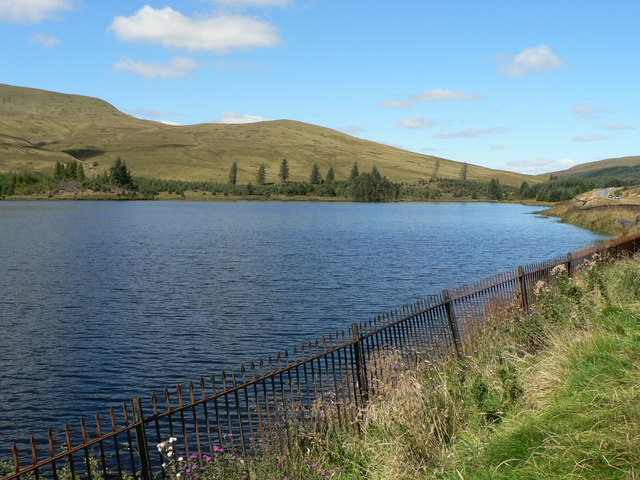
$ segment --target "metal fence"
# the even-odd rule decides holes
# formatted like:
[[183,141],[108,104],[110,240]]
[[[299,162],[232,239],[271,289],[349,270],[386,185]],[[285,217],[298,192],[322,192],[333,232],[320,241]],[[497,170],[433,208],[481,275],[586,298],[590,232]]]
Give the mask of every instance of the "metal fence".
[[369,396],[376,394],[376,385],[385,375],[382,358],[387,351],[400,355],[404,364],[427,358],[439,358],[452,354],[463,355],[495,306],[509,302],[527,311],[534,298],[534,286],[538,281],[548,279],[553,268],[564,263],[570,275],[583,262],[597,253],[613,256],[636,253],[640,246],[640,234],[621,238],[549,261],[523,267],[426,298],[366,322],[353,324],[348,331],[337,332],[260,361],[189,384],[155,394],[145,404],[138,396],[116,408],[111,408],[107,420],[96,415],[89,425],[83,418],[75,431],[67,424],[60,437],[49,430],[46,440],[32,438],[20,448],[13,443],[13,461],[2,480],[25,479],[149,480],[167,478],[157,444],[171,437],[176,437],[180,455],[212,455],[219,446],[245,452],[256,441],[286,448],[292,429],[301,424],[331,422],[352,429]]

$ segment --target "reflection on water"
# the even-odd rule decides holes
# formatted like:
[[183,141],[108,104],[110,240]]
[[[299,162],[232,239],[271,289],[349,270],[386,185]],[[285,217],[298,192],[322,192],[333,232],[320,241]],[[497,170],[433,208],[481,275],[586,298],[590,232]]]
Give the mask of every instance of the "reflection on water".
[[2,331],[0,338],[0,452],[12,441],[87,416],[134,395],[148,396],[150,391],[219,371],[339,329],[424,296],[524,264],[549,258],[581,248],[599,238],[590,232],[529,213],[537,209],[520,205],[465,203],[382,204],[266,202],[68,202],[0,202],[0,324]]

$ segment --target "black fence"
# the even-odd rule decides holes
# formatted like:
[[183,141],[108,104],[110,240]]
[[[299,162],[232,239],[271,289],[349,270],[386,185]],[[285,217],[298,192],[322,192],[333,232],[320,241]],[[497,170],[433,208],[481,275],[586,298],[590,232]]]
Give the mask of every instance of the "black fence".
[[640,247],[640,235],[634,235],[582,250],[563,257],[517,269],[423,299],[370,321],[352,325],[350,330],[338,332],[240,368],[155,394],[145,403],[138,397],[111,410],[106,420],[96,415],[89,425],[83,418],[74,432],[68,424],[58,437],[49,429],[47,439],[32,438],[20,448],[13,443],[13,459],[3,462],[8,471],[2,480],[24,479],[104,480],[167,479],[157,444],[175,438],[176,455],[212,455],[220,447],[246,452],[254,442],[267,442],[276,448],[286,448],[292,428],[300,424],[337,423],[352,429],[369,397],[376,394],[377,383],[385,378],[385,351],[401,356],[402,365],[452,355],[460,355],[473,346],[473,339],[495,307],[508,303],[527,310],[535,298],[536,282],[548,280],[553,268],[563,264],[570,275],[583,262],[598,253],[613,257],[623,254],[634,254]]

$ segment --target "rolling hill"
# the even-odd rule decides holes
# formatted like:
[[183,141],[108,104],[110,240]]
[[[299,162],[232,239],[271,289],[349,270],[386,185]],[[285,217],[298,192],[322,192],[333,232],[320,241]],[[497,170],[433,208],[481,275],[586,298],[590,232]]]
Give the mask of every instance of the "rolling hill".
[[[578,175],[581,176],[599,176],[594,172],[601,170],[612,169],[608,171],[611,172],[615,171],[617,167],[634,167],[640,166],[640,156],[626,156],[624,157],[612,158],[580,164],[565,170],[551,173],[551,175],[563,177],[564,176]],[[606,175],[608,172],[604,172],[601,174]],[[624,168],[622,168],[618,171],[624,171]]]
[[[134,175],[166,179],[227,181],[230,165],[236,160],[238,167],[238,181],[242,183],[253,182],[259,165],[263,162],[267,168],[267,181],[277,181],[280,161],[287,158],[292,180],[307,180],[313,163],[317,161],[323,173],[333,166],[338,180],[347,178],[355,161],[363,172],[375,165],[381,173],[396,181],[410,182],[431,177],[438,161],[440,177],[459,178],[463,164],[446,159],[414,153],[350,136],[334,130],[290,120],[283,120],[246,124],[202,124],[183,126],[171,126],[126,115],[111,105],[99,99],[0,84],[0,172],[36,171],[52,173],[56,162],[65,162],[75,159],[82,161],[88,176],[95,175],[110,167],[118,156],[125,160]],[[470,164],[467,171],[467,179],[487,182],[492,178],[498,178],[501,183],[519,186],[523,180],[534,184],[547,178],[490,169]]]

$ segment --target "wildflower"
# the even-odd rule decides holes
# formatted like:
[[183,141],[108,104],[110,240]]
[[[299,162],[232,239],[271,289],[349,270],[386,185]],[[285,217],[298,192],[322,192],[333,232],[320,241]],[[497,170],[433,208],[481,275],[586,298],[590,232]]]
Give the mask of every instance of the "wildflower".
[[184,458],[183,460],[183,457],[178,457],[178,461],[181,462],[183,462]]

